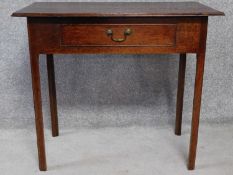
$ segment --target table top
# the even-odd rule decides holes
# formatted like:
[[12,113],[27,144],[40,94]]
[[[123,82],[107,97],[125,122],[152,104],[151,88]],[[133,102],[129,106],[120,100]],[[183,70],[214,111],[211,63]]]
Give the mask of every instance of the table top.
[[36,2],[20,10],[13,13],[12,16],[21,17],[149,17],[184,16],[219,16],[224,15],[224,13],[216,10],[197,2]]

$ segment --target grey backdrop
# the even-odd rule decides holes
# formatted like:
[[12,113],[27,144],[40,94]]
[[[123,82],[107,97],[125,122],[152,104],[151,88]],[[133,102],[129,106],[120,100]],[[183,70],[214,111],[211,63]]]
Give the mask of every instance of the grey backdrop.
[[[145,125],[152,126],[166,124],[173,124],[175,116],[175,104],[177,83],[178,63],[178,55],[76,55],[55,55],[55,65],[57,93],[59,121],[61,127],[103,127],[114,126],[121,127],[133,125]],[[26,18],[14,18],[10,17],[11,13],[33,2],[32,0],[1,0],[0,5],[0,100],[0,128],[21,128],[34,127],[34,118],[28,48],[26,24]],[[205,70],[202,106],[201,115],[201,120],[208,122],[228,123],[233,121],[233,83],[232,79],[233,75],[233,9],[232,0],[202,0],[201,2],[226,13],[226,17],[210,17],[209,22],[209,29],[207,47],[207,56]],[[184,122],[190,122],[192,109],[193,91],[193,82],[195,74],[195,62],[194,55],[189,55],[187,63],[184,108]],[[42,54],[40,61],[44,120],[46,127],[50,127],[47,80],[47,75],[45,58]]]

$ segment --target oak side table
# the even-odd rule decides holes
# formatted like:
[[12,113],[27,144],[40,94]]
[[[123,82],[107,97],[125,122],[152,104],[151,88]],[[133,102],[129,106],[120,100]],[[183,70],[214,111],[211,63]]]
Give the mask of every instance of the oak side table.
[[36,2],[12,14],[12,16],[19,17],[27,17],[32,83],[38,151],[39,163],[39,169],[42,171],[47,171],[42,110],[39,63],[39,54],[47,54],[47,64],[52,130],[52,136],[59,136],[58,124],[56,94],[54,68],[54,61],[53,54],[161,54],[180,53],[178,81],[175,134],[181,136],[181,131],[183,100],[185,75],[186,59],[186,53],[196,53],[196,74],[194,92],[192,121],[188,165],[188,169],[191,170],[195,168],[195,163],[201,102],[206,45],[208,16],[223,16],[223,13],[196,2],[118,2]]

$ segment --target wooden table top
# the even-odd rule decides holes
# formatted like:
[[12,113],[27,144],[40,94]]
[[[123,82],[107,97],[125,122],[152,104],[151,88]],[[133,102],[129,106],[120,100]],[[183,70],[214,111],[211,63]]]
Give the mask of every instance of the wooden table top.
[[23,17],[137,17],[153,17],[176,16],[219,16],[224,15],[224,13],[216,10],[197,2],[36,2],[12,14],[12,16]]

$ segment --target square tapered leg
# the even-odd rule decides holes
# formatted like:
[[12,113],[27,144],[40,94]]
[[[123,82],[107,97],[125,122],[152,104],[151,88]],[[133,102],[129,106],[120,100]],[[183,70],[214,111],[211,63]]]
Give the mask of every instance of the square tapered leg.
[[179,66],[178,81],[177,96],[176,113],[175,133],[177,135],[181,135],[182,121],[183,102],[184,93],[185,79],[186,59],[186,54],[182,54],[180,55]]
[[48,78],[49,92],[50,106],[51,120],[52,132],[52,136],[54,137],[59,135],[58,119],[57,112],[57,108],[56,91],[55,79],[54,66],[54,62],[53,55],[49,54],[51,55],[47,55],[47,66]]
[[46,159],[45,145],[44,136],[44,130],[43,121],[42,108],[41,91],[40,80],[39,61],[39,54],[32,51],[31,50],[30,55],[31,68],[32,82],[33,98],[34,102],[35,118],[36,131],[37,139],[38,154],[39,162],[39,168],[41,171],[45,171],[47,170]]

